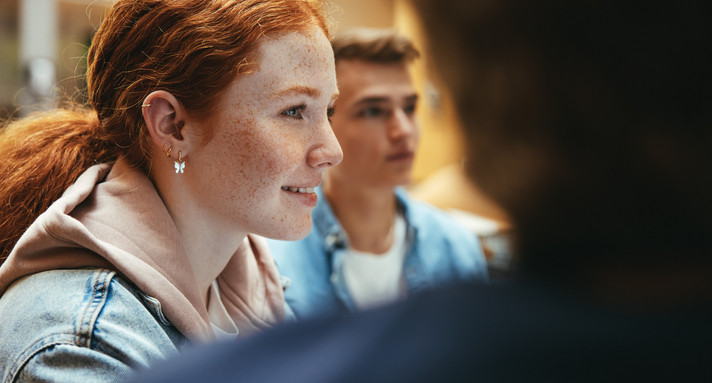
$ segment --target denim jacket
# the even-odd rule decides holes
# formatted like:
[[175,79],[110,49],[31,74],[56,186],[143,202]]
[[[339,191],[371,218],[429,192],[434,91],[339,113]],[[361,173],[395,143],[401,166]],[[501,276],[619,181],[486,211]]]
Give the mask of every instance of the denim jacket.
[[0,383],[33,381],[72,382],[112,382],[125,380],[133,369],[146,366],[155,361],[175,355],[188,341],[163,315],[158,301],[144,294],[131,284],[118,277],[115,272],[105,269],[85,268],[79,269],[45,271],[22,278],[10,286],[0,301],[0,340]]
[[[343,273],[344,254],[348,246],[348,238],[334,214],[321,188],[316,188],[320,200],[312,213],[313,227],[309,235],[301,241],[292,242],[272,240],[268,242],[281,274],[292,281],[285,292],[285,299],[298,319],[322,315],[356,311],[357,307],[347,288]],[[473,279],[488,280],[487,266],[481,246],[475,234],[470,232],[445,213],[430,205],[410,199],[403,188],[395,188],[397,202],[405,218],[407,248],[403,268],[403,272],[409,296],[433,287]]]

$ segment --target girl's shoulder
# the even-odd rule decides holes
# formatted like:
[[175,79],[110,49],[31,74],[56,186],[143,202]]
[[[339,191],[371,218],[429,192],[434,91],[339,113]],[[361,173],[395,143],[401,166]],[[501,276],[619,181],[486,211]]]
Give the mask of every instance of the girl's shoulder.
[[29,275],[13,283],[0,299],[0,340],[0,361],[0,381],[16,379],[22,376],[35,378],[50,377],[71,365],[81,376],[82,370],[93,377],[102,377],[104,373],[115,374],[123,369],[128,370],[176,354],[179,347],[185,342],[185,338],[160,315],[160,304],[149,304],[148,297],[110,269],[76,269],[52,270]]

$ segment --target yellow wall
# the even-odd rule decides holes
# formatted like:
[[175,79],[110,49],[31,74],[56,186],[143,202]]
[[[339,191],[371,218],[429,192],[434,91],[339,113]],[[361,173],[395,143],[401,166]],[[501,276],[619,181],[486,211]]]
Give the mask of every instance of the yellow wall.
[[326,10],[327,16],[330,20],[332,25],[330,25],[332,32],[336,32],[340,29],[344,29],[354,27],[388,28],[393,26],[394,20],[394,0],[327,0],[327,6]]
[[421,98],[419,106],[418,116],[421,126],[421,143],[414,167],[414,181],[418,182],[442,168],[448,165],[461,162],[462,155],[461,136],[449,93],[427,71],[429,64],[421,29],[417,17],[408,0],[397,0],[395,4],[395,27],[404,34],[410,37],[423,54],[413,65],[413,78]]

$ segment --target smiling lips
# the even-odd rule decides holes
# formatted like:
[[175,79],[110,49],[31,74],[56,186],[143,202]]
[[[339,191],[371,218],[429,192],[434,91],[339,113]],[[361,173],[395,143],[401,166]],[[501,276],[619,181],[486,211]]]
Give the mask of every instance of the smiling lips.
[[298,193],[313,193],[315,188],[313,187],[292,187],[284,186],[280,189],[287,191]]
[[315,187],[294,187],[282,186],[281,189],[289,194],[287,194],[291,198],[295,198],[302,203],[311,208],[315,207],[318,201],[318,196],[314,191]]

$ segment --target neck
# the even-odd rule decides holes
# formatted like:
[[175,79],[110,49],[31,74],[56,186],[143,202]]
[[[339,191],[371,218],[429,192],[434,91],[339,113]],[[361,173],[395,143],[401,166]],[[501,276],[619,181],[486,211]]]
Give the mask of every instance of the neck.
[[190,262],[200,291],[207,305],[207,295],[210,287],[213,282],[223,270],[242,242],[246,235],[236,230],[226,223],[208,213],[196,203],[197,199],[189,195],[188,188],[180,186],[181,180],[176,174],[171,173],[163,177],[156,175],[154,182],[180,234],[183,246]]
[[377,254],[385,253],[391,246],[393,242],[392,229],[396,212],[396,201],[394,189],[390,187],[386,188],[356,188],[328,180],[324,183],[324,192],[331,205],[333,210],[341,225],[348,235],[350,245],[355,250]]

